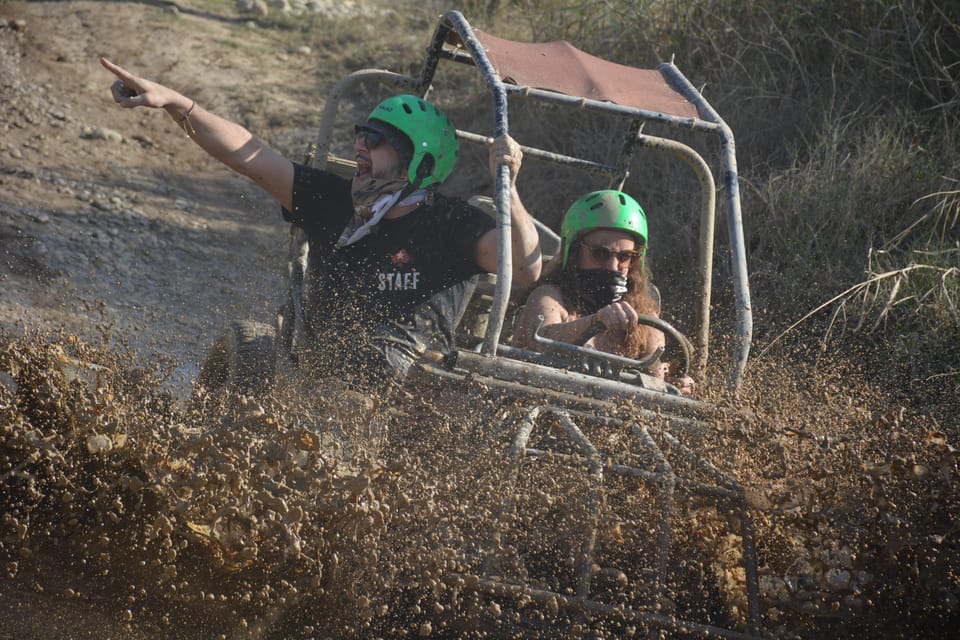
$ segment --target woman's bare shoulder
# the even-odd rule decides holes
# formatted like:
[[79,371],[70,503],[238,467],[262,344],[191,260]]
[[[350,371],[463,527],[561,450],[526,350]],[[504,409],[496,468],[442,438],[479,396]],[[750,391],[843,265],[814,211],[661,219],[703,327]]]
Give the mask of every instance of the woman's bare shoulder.
[[528,301],[546,299],[552,299],[558,301],[562,301],[563,298],[561,289],[557,284],[547,283],[538,286],[531,291]]

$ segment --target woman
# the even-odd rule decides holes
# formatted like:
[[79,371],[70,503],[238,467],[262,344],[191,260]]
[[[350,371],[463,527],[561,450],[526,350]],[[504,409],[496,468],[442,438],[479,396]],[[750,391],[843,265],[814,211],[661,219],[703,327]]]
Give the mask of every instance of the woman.
[[[538,282],[534,284],[519,319],[514,340],[521,348],[538,349],[532,337],[539,327],[539,336],[572,344],[598,322],[604,328],[584,344],[599,350],[634,359],[645,359],[666,343],[661,330],[638,323],[638,314],[659,315],[660,300],[645,263],[648,232],[646,217],[640,205],[629,195],[613,189],[591,192],[578,200],[566,211],[561,228],[561,248]],[[693,380],[686,376],[669,380],[685,393],[692,391]],[[663,380],[667,377],[670,368],[664,364],[655,367],[652,373]]]

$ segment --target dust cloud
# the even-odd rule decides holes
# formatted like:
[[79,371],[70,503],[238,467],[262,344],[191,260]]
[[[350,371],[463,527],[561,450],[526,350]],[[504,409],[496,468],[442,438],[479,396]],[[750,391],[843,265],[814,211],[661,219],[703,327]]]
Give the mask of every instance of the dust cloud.
[[[561,456],[528,468],[506,496],[509,449],[523,411],[520,402],[480,388],[438,384],[430,389],[396,389],[386,398],[371,399],[330,381],[305,392],[276,391],[258,399],[197,391],[186,406],[170,398],[159,375],[131,356],[66,336],[33,336],[0,344],[0,447],[2,587],[9,621],[21,602],[48,612],[47,630],[5,621],[14,637],[47,637],[60,619],[75,637],[256,638],[389,637],[621,637],[645,633],[642,625],[573,614],[552,601],[485,595],[473,589],[496,524],[507,524],[492,557],[494,571],[530,588],[572,594],[580,532],[591,529],[605,565],[624,569],[598,571],[592,585],[610,600],[693,621],[744,632],[747,621],[742,529],[731,524],[732,514],[700,498],[679,504],[671,526],[670,558],[662,594],[651,571],[659,515],[657,497],[649,488],[611,477],[593,517],[590,491]],[[743,484],[756,538],[763,634],[772,637],[861,636],[874,634],[944,636],[957,613],[957,453],[933,419],[869,394],[846,375],[805,375],[759,364],[734,413],[695,440],[697,454]],[[604,444],[604,455],[632,455],[617,425],[601,422],[589,437]],[[556,437],[557,425],[548,424],[529,444],[535,448]],[[108,635],[82,635],[87,624]],[[633,419],[627,406],[618,418]]]

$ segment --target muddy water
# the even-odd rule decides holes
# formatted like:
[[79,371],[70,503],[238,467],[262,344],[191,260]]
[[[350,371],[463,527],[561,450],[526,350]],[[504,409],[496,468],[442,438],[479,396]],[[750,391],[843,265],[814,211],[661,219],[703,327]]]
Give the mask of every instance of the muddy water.
[[[176,402],[144,362],[71,339],[36,338],[0,344],[0,550],[4,637],[259,638],[384,637],[620,637],[646,634],[641,625],[580,617],[551,602],[475,595],[471,589],[486,553],[495,572],[531,587],[572,595],[582,531],[591,530],[605,565],[624,569],[598,573],[592,584],[608,601],[742,632],[747,622],[742,530],[729,512],[702,498],[678,503],[670,531],[670,557],[663,591],[655,591],[657,496],[642,485],[611,478],[599,496],[560,458],[525,468],[510,491],[505,483],[509,446],[523,413],[516,402],[474,387],[397,390],[388,398],[366,398],[328,381],[308,393],[279,393],[255,400],[199,394],[187,407]],[[759,367],[738,406],[751,419],[723,421],[696,442],[698,453],[745,486],[756,535],[763,632],[772,637],[911,635],[942,638],[958,612],[957,453],[939,423],[850,385],[848,377],[816,379]],[[589,434],[610,458],[636,455],[615,427]],[[557,437],[558,427],[547,420],[530,442],[544,448]],[[496,546],[487,545],[497,522],[507,525]]]

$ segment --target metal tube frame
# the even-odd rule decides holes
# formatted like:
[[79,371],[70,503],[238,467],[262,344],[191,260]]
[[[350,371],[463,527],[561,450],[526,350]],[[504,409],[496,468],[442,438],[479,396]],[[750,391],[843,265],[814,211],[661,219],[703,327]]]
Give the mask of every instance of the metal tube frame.
[[[481,558],[478,575],[455,574],[447,579],[452,583],[468,589],[518,601],[530,601],[546,609],[560,606],[581,614],[648,625],[653,638],[655,629],[709,638],[754,639],[761,636],[761,624],[756,553],[752,523],[749,517],[742,487],[711,464],[702,460],[668,433],[661,433],[673,454],[679,456],[680,469],[671,463],[647,426],[610,417],[591,416],[548,404],[526,407],[511,446],[504,483],[499,492],[504,497]],[[715,500],[716,504],[739,520],[741,536],[744,540],[741,561],[745,571],[747,591],[747,633],[680,619],[668,613],[653,613],[645,608],[662,612],[660,605],[669,600],[666,590],[670,547],[670,523],[678,496],[698,496]],[[511,527],[511,519],[516,513],[517,486],[524,461],[561,464],[569,469],[586,468],[587,514],[578,556],[575,595],[530,587],[498,573],[497,556]],[[630,477],[656,488],[659,493],[660,510],[656,548],[653,602],[640,608],[619,602],[615,605],[597,600],[591,588],[592,576],[602,573],[626,576],[620,568],[600,567],[595,556],[596,531],[598,526],[605,474]],[[636,438],[640,449],[652,456],[652,469],[605,459],[578,425],[577,419],[625,429]],[[541,420],[548,417],[556,418],[575,454],[532,448],[529,443]],[[678,476],[685,472],[704,475],[715,484]]]
[[[580,110],[597,112],[630,119],[633,123],[649,121],[716,135],[720,138],[728,223],[731,248],[731,265],[734,276],[738,336],[727,381],[729,388],[736,389],[740,386],[752,338],[752,320],[742,227],[733,132],[707,101],[671,62],[663,64],[657,68],[677,90],[697,107],[700,118],[688,118],[560,94],[550,91],[504,84],[492,69],[470,26],[459,12],[453,11],[444,15],[433,42],[440,48],[427,57],[432,63],[431,74],[440,58],[478,66],[499,104],[504,94],[546,102]],[[669,141],[655,142],[651,136],[640,136],[637,125],[631,125],[631,131],[639,135],[632,142],[629,137],[616,167],[600,167],[594,162],[583,169],[619,178],[621,184],[627,174],[622,162],[631,155],[631,143],[667,151],[685,160],[697,175],[703,192],[700,231],[701,253],[698,266],[701,283],[700,297],[697,310],[699,359],[697,369],[705,369],[708,353],[710,296],[712,267],[715,187],[709,167],[698,154],[688,147]],[[495,355],[503,320],[497,316],[506,309],[506,303],[499,303],[496,295],[484,343],[483,353]],[[442,49],[450,30],[457,32],[469,51],[468,55],[456,50]],[[542,153],[534,156],[572,166],[562,158]],[[498,288],[497,293],[509,292],[509,288]]]

